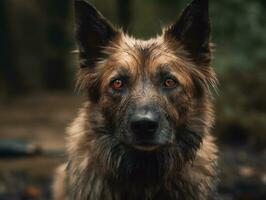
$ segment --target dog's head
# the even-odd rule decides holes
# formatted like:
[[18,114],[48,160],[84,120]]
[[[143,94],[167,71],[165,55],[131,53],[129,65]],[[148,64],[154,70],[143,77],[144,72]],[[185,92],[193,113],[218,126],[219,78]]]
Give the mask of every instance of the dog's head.
[[147,41],[137,40],[125,34],[120,30],[115,28],[91,5],[84,0],[75,0],[76,16],[76,37],[79,49],[80,61],[79,86],[87,92],[91,103],[101,114],[105,121],[105,134],[109,134],[112,141],[127,149],[135,155],[148,155],[175,152],[183,162],[192,159],[195,152],[200,146],[204,134],[212,124],[212,112],[209,103],[209,85],[214,85],[216,80],[215,75],[210,65],[211,58],[210,37],[210,26],[208,6],[208,0],[195,0],[185,9],[176,23],[164,29],[161,35]]

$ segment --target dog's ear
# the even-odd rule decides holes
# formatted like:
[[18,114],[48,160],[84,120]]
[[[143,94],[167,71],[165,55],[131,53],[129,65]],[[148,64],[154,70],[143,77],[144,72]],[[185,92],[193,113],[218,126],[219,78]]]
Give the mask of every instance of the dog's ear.
[[185,50],[189,52],[191,58],[198,64],[208,65],[211,59],[210,38],[210,27],[209,8],[209,4],[208,0],[195,0],[187,6],[181,15],[176,23],[165,30],[164,35],[165,39],[174,39],[179,43],[184,46]]
[[98,60],[104,56],[103,51],[104,47],[106,47],[111,40],[115,39],[115,37],[119,35],[119,31],[114,28],[103,16],[97,9],[85,0],[75,0],[75,6],[74,4],[75,9],[76,37],[76,41],[79,49],[80,61],[80,68],[87,67],[93,67]]

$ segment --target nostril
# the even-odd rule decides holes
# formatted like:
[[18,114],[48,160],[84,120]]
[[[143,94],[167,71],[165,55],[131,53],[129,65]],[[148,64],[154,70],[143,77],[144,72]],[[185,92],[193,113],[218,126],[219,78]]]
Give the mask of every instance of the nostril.
[[159,126],[158,122],[150,120],[143,119],[145,120],[139,120],[131,123],[131,128],[133,132],[137,134],[140,133],[153,133],[157,131],[155,130],[157,130]]

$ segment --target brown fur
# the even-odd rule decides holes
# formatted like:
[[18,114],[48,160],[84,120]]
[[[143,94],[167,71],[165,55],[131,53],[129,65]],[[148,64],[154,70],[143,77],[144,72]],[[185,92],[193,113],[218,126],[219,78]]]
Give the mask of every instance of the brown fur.
[[[112,35],[107,43],[101,44],[104,48],[96,54],[97,58],[86,59],[84,49],[80,47],[81,67],[78,76],[78,86],[80,90],[88,92],[88,100],[80,111],[78,116],[67,130],[68,135],[67,144],[68,161],[67,166],[62,166],[57,172],[54,187],[55,200],[64,200],[68,199],[83,200],[87,199],[94,200],[100,199],[109,200],[151,200],[164,199],[175,200],[179,199],[188,200],[194,200],[215,199],[217,150],[210,132],[214,122],[212,103],[211,87],[216,87],[216,80],[215,73],[209,65],[211,59],[209,42],[200,52],[196,51],[192,43],[187,43],[185,38],[176,39],[175,25],[164,30],[163,35],[147,41],[137,40],[128,36],[121,31],[115,30],[110,26]],[[166,127],[167,147],[152,151],[138,151],[132,150],[131,144],[134,144],[133,136],[126,128],[126,119],[130,108],[134,108],[141,104],[148,105],[152,104],[161,108],[163,115],[167,116],[170,125]],[[163,72],[170,73],[178,82],[179,86],[172,91],[162,92],[158,83],[158,78]],[[128,91],[122,94],[110,91],[110,83],[113,78],[120,74],[128,76],[127,87]],[[196,0],[190,5],[194,6],[206,1]],[[185,10],[183,16],[190,12]],[[79,3],[85,1],[75,0]]]

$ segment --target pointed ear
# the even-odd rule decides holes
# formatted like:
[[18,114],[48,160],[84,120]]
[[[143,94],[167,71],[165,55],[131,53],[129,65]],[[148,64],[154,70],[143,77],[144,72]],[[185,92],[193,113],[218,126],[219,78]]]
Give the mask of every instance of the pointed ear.
[[203,64],[208,65],[211,59],[210,38],[210,29],[209,9],[209,5],[208,0],[195,0],[187,6],[176,23],[168,28],[165,32],[165,39],[174,39],[179,43],[184,46],[185,50],[189,52],[191,58],[198,64]]
[[93,67],[97,61],[103,57],[104,55],[102,51],[108,44],[112,40],[118,35],[119,35],[119,31],[114,28],[102,15],[97,9],[85,0],[75,0],[75,12],[76,34],[76,41],[79,49],[80,59],[80,67]]

